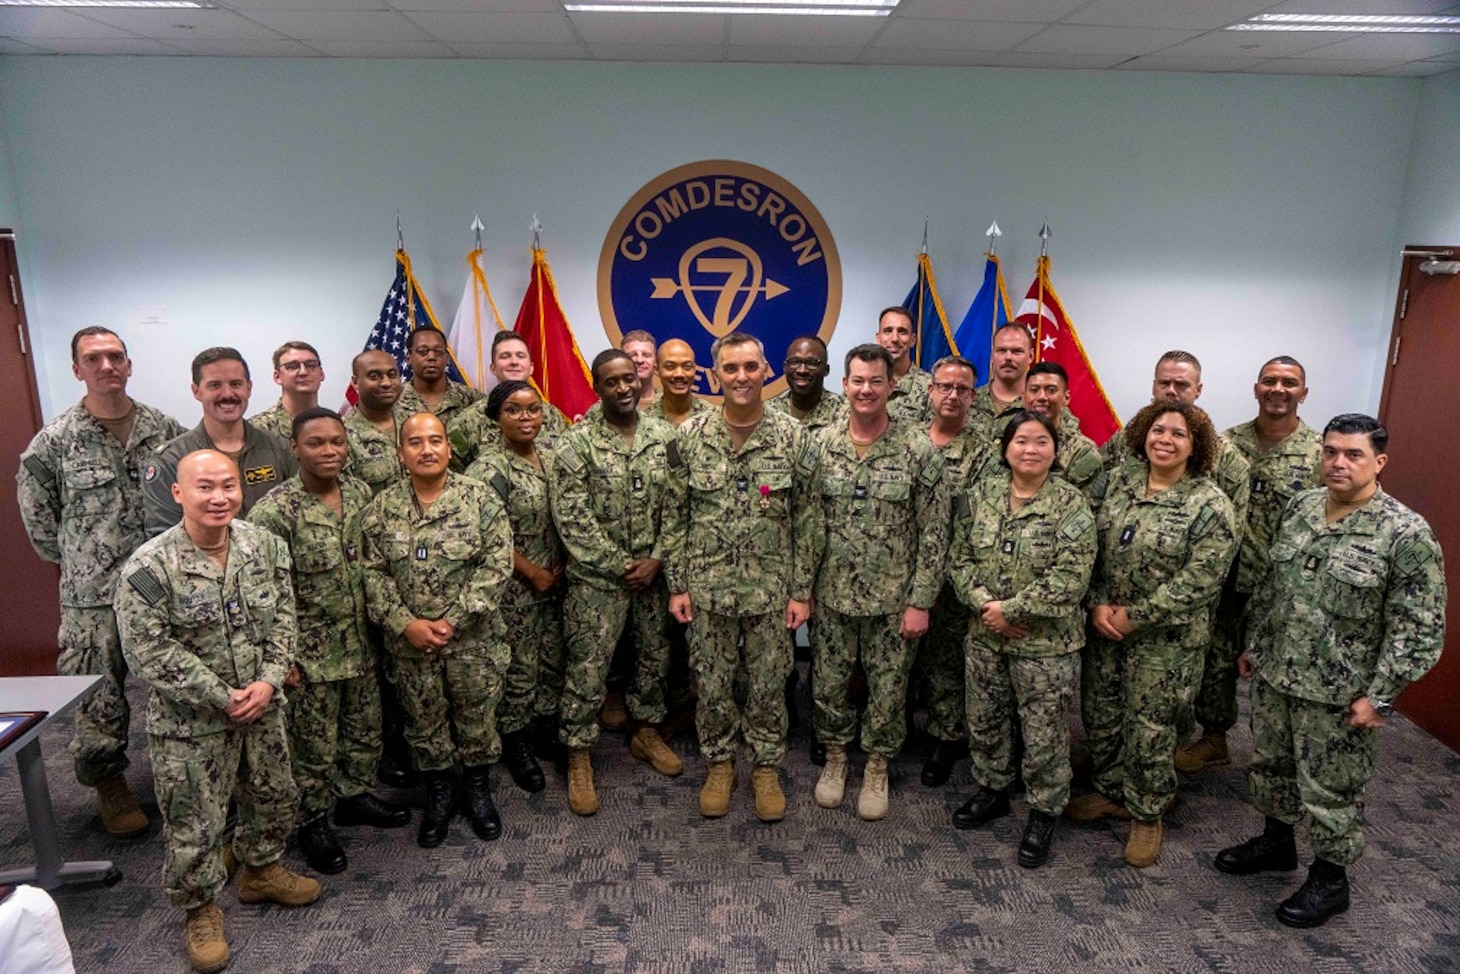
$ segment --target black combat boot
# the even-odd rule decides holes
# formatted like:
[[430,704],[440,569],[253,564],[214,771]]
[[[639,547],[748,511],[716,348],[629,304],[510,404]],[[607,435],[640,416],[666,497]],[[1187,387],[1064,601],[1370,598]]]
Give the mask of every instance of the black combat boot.
[[347,868],[347,857],[330,827],[327,816],[322,815],[300,826],[297,836],[299,848],[310,868],[322,874],[338,874]]
[[962,806],[953,813],[953,823],[955,827],[962,830],[973,829],[1010,813],[1009,797],[1007,789],[992,789],[981,786]]
[[1293,826],[1267,816],[1263,833],[1241,844],[1221,850],[1214,859],[1215,869],[1233,875],[1248,875],[1268,871],[1291,871],[1297,868],[1297,853]]
[[407,808],[385,801],[368,792],[355,796],[338,799],[334,814],[335,825],[345,827],[362,825],[380,829],[400,828],[408,824],[411,816]]
[[1349,887],[1345,867],[1317,857],[1311,866],[1306,882],[1276,909],[1276,918],[1289,927],[1310,928],[1321,926],[1333,917],[1347,910],[1350,904]]
[[529,793],[541,792],[545,787],[545,778],[542,770],[532,753],[528,740],[528,733],[525,729],[502,735],[503,749],[502,760],[514,782],[523,790]]
[[1044,864],[1049,858],[1057,816],[1031,809],[1018,851],[1017,860],[1020,866],[1026,868],[1036,868]]
[[968,756],[967,744],[961,741],[950,741],[935,739],[934,746],[923,766],[920,779],[924,786],[932,788],[940,787],[946,783],[957,760]]
[[425,773],[426,800],[418,833],[418,845],[424,848],[434,848],[443,843],[448,833],[449,825],[457,810],[456,782],[451,771],[445,770]]
[[490,793],[490,765],[466,767],[464,777],[467,817],[475,834],[484,841],[491,841],[500,837],[502,829],[501,821]]

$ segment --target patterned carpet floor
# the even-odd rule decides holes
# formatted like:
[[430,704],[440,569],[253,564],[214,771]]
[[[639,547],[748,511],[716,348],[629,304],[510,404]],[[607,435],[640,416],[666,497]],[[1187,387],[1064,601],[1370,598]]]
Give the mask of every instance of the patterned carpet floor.
[[[688,765],[683,778],[666,780],[630,757],[622,735],[605,735],[594,760],[602,811],[586,820],[567,811],[564,778],[550,770],[547,791],[528,797],[498,768],[493,785],[506,827],[500,841],[482,844],[460,820],[443,847],[417,849],[413,830],[341,830],[351,869],[327,879],[320,902],[300,910],[239,905],[230,887],[222,901],[235,972],[624,972],[664,974],[950,971],[977,972],[1460,972],[1460,758],[1400,717],[1385,731],[1380,770],[1369,790],[1367,855],[1352,871],[1352,910],[1317,931],[1290,931],[1272,917],[1273,906],[1299,884],[1304,873],[1241,879],[1212,869],[1213,852],[1258,830],[1261,820],[1245,802],[1250,743],[1244,719],[1233,735],[1233,767],[1184,778],[1158,864],[1140,872],[1122,862],[1125,825],[1060,826],[1049,865],[1029,872],[1014,863],[1025,808],[979,832],[956,832],[948,816],[972,790],[966,761],[944,789],[927,789],[917,781],[924,748],[911,744],[893,766],[891,815],[881,823],[862,823],[852,809],[862,761],[855,759],[845,806],[822,811],[810,799],[818,772],[806,756],[806,725],[795,728],[783,775],[790,807],[786,821],[768,826],[754,820],[746,765],[729,816],[713,822],[699,817],[697,799],[705,768],[688,733],[673,743]],[[74,858],[111,858],[125,875],[113,888],[71,889],[56,894],[80,972],[186,972],[181,918],[160,890],[160,829],[135,842],[113,841],[102,829],[88,792],[75,783],[65,750],[70,724],[63,721],[42,740],[65,854]],[[0,864],[32,860],[14,763],[0,767]],[[132,691],[138,710],[131,779],[155,821],[156,811],[140,725],[141,690]],[[381,792],[419,806],[420,794]],[[287,861],[304,868],[292,847]]]

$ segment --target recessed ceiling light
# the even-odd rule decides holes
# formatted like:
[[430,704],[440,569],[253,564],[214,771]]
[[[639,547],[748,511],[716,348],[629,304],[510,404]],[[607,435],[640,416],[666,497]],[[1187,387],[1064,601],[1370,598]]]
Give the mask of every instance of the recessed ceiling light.
[[216,9],[213,4],[206,3],[195,0],[0,0],[0,6],[13,7],[88,7],[173,8],[199,8]]
[[1227,30],[1251,31],[1379,33],[1460,33],[1460,16],[1426,16],[1363,14],[1294,14],[1262,14],[1254,16],[1247,21],[1229,26]]
[[898,4],[899,0],[633,0],[629,3],[618,0],[574,0],[564,3],[564,8],[571,12],[747,14],[886,17]]

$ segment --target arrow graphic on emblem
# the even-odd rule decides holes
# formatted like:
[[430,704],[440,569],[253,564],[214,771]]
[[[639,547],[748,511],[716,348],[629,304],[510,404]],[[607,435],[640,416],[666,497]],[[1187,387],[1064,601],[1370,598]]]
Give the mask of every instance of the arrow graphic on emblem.
[[[671,298],[683,291],[715,292],[720,293],[725,290],[722,286],[712,285],[682,285],[673,279],[656,277],[651,279],[655,289],[650,297],[656,299]],[[788,292],[789,287],[768,279],[759,287],[743,286],[735,289],[730,293],[744,293],[761,294],[770,299]]]

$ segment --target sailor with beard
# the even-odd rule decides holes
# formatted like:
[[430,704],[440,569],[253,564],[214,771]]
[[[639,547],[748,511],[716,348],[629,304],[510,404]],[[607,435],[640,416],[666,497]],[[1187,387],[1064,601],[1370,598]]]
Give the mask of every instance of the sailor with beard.
[[232,347],[211,347],[197,354],[192,363],[192,394],[202,406],[203,418],[197,427],[169,441],[148,464],[143,477],[146,534],[152,538],[182,520],[182,508],[172,495],[179,461],[188,454],[200,450],[215,450],[232,459],[242,472],[242,517],[269,491],[298,472],[289,440],[253,425],[245,420],[252,388],[249,369],[241,354]]

